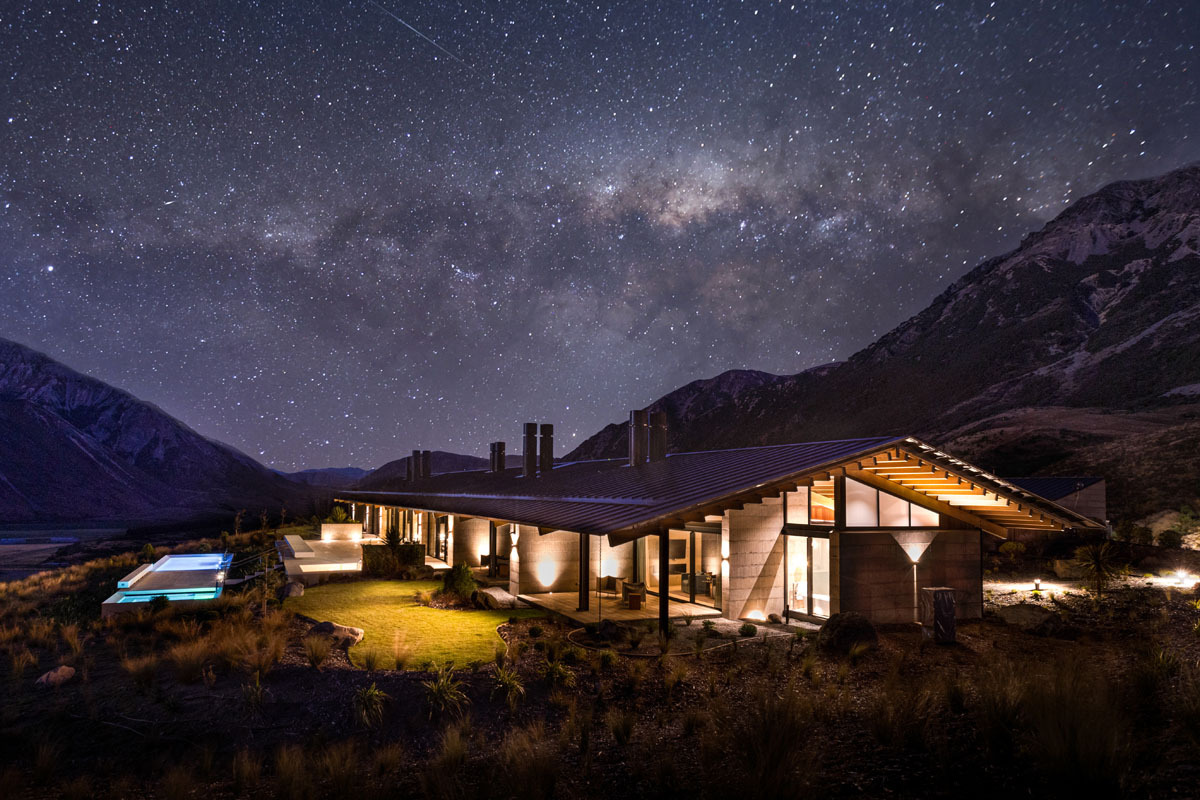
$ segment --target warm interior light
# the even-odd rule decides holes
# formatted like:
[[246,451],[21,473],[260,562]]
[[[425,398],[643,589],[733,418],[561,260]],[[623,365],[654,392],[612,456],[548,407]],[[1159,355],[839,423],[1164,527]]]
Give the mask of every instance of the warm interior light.
[[618,567],[617,561],[614,557],[602,558],[601,571],[601,577],[616,576]]

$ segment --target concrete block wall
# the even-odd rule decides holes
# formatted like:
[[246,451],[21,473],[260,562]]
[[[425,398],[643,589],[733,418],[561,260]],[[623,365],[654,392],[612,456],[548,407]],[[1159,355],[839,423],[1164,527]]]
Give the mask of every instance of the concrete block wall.
[[489,543],[490,525],[488,520],[470,517],[456,516],[454,520],[453,546],[450,550],[451,565],[464,563],[473,568],[479,567],[481,563],[480,556],[489,552]]
[[590,537],[590,589],[594,592],[602,575],[608,575],[620,577],[627,581],[635,581],[634,564],[635,542],[630,542],[614,547],[610,546],[606,537]]
[[516,559],[510,565],[510,585],[515,574],[520,594],[565,591],[577,591],[579,579],[579,534],[565,531],[555,531],[543,535],[539,534],[536,527],[520,526]]
[[956,590],[957,616],[962,619],[977,618],[982,614],[980,594],[982,576],[979,557],[980,535],[977,530],[939,531],[916,566],[915,581],[912,561],[889,532],[839,532],[831,542],[831,570],[837,578],[834,594],[838,601],[834,611],[857,611],[877,623],[899,623],[915,621],[917,611],[917,597],[913,587],[948,586]]
[[777,500],[773,503],[751,504],[740,510],[732,509],[724,514],[722,539],[728,550],[728,574],[722,576],[722,613],[725,618],[738,619],[757,611],[765,615],[782,613],[784,592],[784,541],[781,532],[783,521],[782,504]]

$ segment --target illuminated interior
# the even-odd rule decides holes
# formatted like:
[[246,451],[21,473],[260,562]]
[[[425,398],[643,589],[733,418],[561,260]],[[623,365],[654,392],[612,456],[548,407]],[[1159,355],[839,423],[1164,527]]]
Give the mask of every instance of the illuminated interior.
[[830,541],[824,538],[788,535],[786,539],[786,570],[788,605],[789,613],[818,617],[829,617],[831,608],[830,587]]

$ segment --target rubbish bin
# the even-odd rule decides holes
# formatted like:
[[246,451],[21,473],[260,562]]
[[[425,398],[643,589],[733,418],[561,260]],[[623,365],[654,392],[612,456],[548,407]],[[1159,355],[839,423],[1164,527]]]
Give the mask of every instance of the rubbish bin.
[[919,616],[924,635],[938,643],[953,643],[955,639],[955,589],[947,587],[922,587],[920,591],[919,604]]

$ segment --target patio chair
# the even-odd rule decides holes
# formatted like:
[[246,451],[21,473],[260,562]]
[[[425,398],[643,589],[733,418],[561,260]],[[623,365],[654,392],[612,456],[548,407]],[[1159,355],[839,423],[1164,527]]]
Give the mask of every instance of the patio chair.
[[620,576],[602,576],[599,580],[598,593],[615,596],[623,594],[624,578]]
[[635,583],[629,582],[623,582],[621,588],[622,601],[633,607],[630,601],[631,596],[636,596],[638,599],[638,604],[644,603],[646,596],[646,588],[644,582]]

